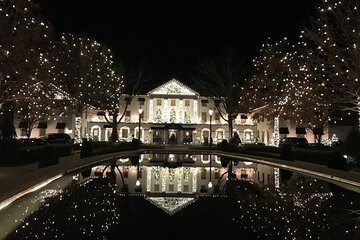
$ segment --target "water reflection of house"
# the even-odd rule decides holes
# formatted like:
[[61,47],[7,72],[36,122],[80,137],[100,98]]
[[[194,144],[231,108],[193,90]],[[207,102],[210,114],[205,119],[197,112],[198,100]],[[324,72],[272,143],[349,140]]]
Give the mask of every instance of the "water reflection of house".
[[[149,154],[143,154],[140,158],[139,166],[135,165],[131,165],[130,159],[121,159],[117,161],[116,168],[113,168],[116,175],[116,183],[120,190],[126,184],[128,191],[133,193],[137,189],[136,180],[140,180],[141,188],[140,192],[149,193],[196,194],[205,194],[213,192],[215,187],[222,187],[227,179],[227,173],[228,169],[221,167],[220,159],[216,155],[211,155],[211,169],[210,166],[210,155],[182,155],[170,154],[165,158]],[[276,168],[250,162],[239,162],[233,167],[233,172],[237,179],[251,181],[271,188],[275,188],[279,181],[276,177],[280,177],[274,172]],[[111,166],[101,165],[92,168],[91,176],[95,178],[110,176]],[[171,165],[165,165],[163,159],[168,159],[164,161],[177,162],[180,158],[185,160],[185,164]],[[210,180],[214,187],[210,189],[208,186]],[[190,163],[189,159],[193,160]]]

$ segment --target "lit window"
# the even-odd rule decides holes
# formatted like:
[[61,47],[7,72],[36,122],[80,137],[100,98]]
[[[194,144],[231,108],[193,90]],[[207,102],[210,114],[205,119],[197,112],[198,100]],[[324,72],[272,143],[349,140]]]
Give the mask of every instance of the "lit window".
[[207,120],[207,112],[202,112],[202,116],[201,114],[202,117],[201,118],[202,122],[206,122]]

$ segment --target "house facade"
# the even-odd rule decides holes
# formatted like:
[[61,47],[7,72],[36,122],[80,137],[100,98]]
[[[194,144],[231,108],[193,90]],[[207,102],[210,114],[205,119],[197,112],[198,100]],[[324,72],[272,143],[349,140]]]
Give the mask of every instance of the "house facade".
[[[174,144],[201,144],[208,143],[211,137],[215,145],[230,136],[228,125],[220,116],[212,102],[175,78],[142,95],[133,97],[125,112],[124,117],[118,125],[119,141],[130,141],[134,138],[140,138],[143,143]],[[47,133],[61,132],[69,134],[77,142],[81,142],[82,137],[96,141],[109,141],[112,131],[112,127],[106,120],[104,115],[99,115],[99,110],[87,110],[80,116],[69,113],[39,122],[37,126],[32,130],[31,138],[41,137]],[[262,121],[257,121],[252,118],[252,113],[240,113],[234,121],[233,126],[233,131],[238,133],[242,143],[252,143],[257,142],[277,146],[280,140],[285,137],[306,137],[309,143],[314,143],[315,139],[313,133],[307,129],[300,126],[294,126],[288,121],[277,119],[266,119]],[[323,144],[335,138],[342,140],[346,137],[341,127],[337,132],[335,127],[328,129],[324,129]],[[15,122],[17,127],[16,131],[19,138],[26,137],[24,131],[21,127],[21,122]],[[128,96],[124,96],[120,101],[120,107],[119,112],[123,114]],[[208,111],[212,109],[212,116]],[[141,115],[138,113],[141,108]]]
[[[200,144],[204,143],[210,139],[210,129],[214,145],[224,139],[228,139],[230,135],[227,123],[221,118],[214,105],[208,101],[206,97],[201,96],[196,92],[176,79],[172,79],[144,95],[135,96],[128,107],[124,117],[118,126],[119,135],[120,141],[131,141],[132,138],[139,138],[139,130],[141,141],[145,143],[178,144]],[[104,141],[109,140],[112,130],[106,121],[104,116],[98,115],[96,111],[87,113],[86,121],[87,125],[82,133],[94,141]],[[238,133],[242,142],[254,142],[258,139],[256,124],[246,112],[238,116],[234,122],[234,131]],[[125,107],[125,97],[119,105]],[[209,110],[213,110],[212,116],[209,115]],[[138,114],[141,107],[142,115]],[[120,108],[120,114],[125,110]]]

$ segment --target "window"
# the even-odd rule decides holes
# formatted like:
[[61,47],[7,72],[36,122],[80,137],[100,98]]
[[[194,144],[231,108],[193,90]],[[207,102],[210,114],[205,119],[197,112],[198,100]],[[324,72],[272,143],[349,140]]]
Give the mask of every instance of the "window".
[[247,114],[245,113],[241,113],[240,116],[240,122],[241,124],[245,124],[247,120]]
[[122,129],[121,132],[121,137],[124,138],[128,138],[129,136],[128,137],[129,133],[128,129]]
[[223,132],[219,132],[221,131],[217,132],[217,134],[216,138],[219,139],[223,139]]
[[244,132],[244,140],[245,142],[249,142],[253,141],[254,135],[253,131],[250,129],[245,129]]
[[201,179],[206,179],[206,170],[207,169],[203,168],[201,170]]
[[220,115],[217,111],[214,116],[215,121],[220,121]]
[[126,122],[130,122],[131,118],[131,111],[127,110],[125,113],[125,117],[124,121]]
[[202,107],[207,107],[208,100],[204,99],[206,100],[201,100]]
[[161,99],[157,99],[156,101],[156,105],[159,106],[163,105],[162,104],[162,100]]
[[44,136],[46,133],[46,128],[40,128],[39,131],[39,136]]
[[99,136],[99,129],[98,128],[94,128],[93,133],[94,138],[95,137]]
[[296,130],[296,134],[306,134],[306,129],[303,127],[297,127]]
[[139,105],[144,105],[145,99],[146,98],[139,98],[138,97]]
[[287,127],[280,127],[279,130],[279,134],[289,134],[289,131]]
[[190,100],[185,100],[185,106],[190,106]]
[[171,106],[176,106],[176,100],[175,99],[171,99]]
[[202,122],[206,122],[207,120],[207,112],[202,112],[201,117]]
[[247,114],[245,113],[241,113],[240,117],[241,119],[245,119],[246,121],[247,117]]
[[38,124],[39,132],[39,136],[44,136],[46,134],[47,122],[39,122]]

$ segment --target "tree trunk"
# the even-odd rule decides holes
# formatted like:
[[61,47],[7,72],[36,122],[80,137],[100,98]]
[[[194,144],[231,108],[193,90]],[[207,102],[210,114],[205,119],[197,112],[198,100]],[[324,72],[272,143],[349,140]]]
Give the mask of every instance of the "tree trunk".
[[117,130],[118,124],[117,120],[118,112],[119,111],[114,111],[114,113],[112,121],[112,129],[111,138],[111,142],[117,142],[119,139],[119,135]]
[[16,137],[16,133],[14,125],[14,106],[12,102],[6,102],[2,104],[1,109],[2,114],[0,114],[0,130],[1,134],[0,139],[12,139]]
[[319,144],[321,143],[322,136],[323,135],[320,134],[316,135],[318,145]]
[[233,136],[233,119],[231,118],[228,119],[229,134],[229,139],[230,141]]

